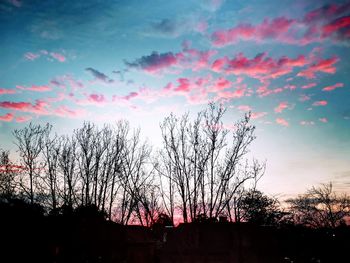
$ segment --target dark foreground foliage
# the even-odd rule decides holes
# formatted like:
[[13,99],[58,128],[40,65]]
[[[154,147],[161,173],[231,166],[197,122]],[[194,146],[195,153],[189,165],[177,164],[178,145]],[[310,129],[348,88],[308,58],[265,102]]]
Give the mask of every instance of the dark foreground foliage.
[[210,220],[205,220],[173,227],[164,217],[151,228],[136,226],[125,226],[106,220],[106,215],[92,206],[86,206],[71,210],[63,208],[44,216],[44,211],[39,205],[31,205],[20,200],[13,199],[0,202],[0,231],[1,235],[0,262],[58,262],[70,262],[74,263],[87,262],[230,262],[234,263],[315,262],[347,262],[348,256],[346,252],[350,238],[350,228],[346,226],[339,227],[334,229],[314,229],[302,227],[290,226],[270,227],[244,223],[237,224]]

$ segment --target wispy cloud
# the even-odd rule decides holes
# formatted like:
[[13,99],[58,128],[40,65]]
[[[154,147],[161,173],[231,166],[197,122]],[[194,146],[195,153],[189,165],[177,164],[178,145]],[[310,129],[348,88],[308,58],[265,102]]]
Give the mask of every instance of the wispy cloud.
[[278,124],[282,126],[288,127],[289,126],[289,122],[283,118],[276,118],[276,120],[275,120],[277,124]]
[[7,114],[0,116],[0,121],[9,122],[11,122],[13,120],[14,116],[12,113],[7,113]]
[[311,105],[316,106],[325,106],[329,103],[325,100],[319,100],[321,101],[316,101]]
[[321,90],[326,91],[332,91],[338,88],[340,88],[344,87],[344,84],[342,83],[336,83],[336,84],[322,88],[324,89]]
[[210,63],[210,59],[218,52],[215,50],[211,50],[203,51],[191,48],[189,43],[185,43],[181,52],[176,53],[170,52],[160,53],[153,51],[150,55],[146,55],[133,61],[124,61],[126,65],[130,68],[135,68],[150,73],[177,73],[185,69],[189,69],[193,71],[197,71],[202,69],[206,69]]
[[179,58],[179,54],[173,54],[172,52],[164,53],[159,54],[159,53],[155,51],[150,55],[146,56],[142,56],[142,57],[132,62],[129,62],[125,61],[126,65],[132,68],[136,68],[144,70],[150,72],[156,72],[169,67],[176,64],[177,63]]
[[60,106],[53,111],[54,115],[61,117],[77,118],[81,118],[81,117],[85,116],[86,112],[84,109],[72,109],[67,106],[63,105],[61,106]]
[[35,104],[33,104],[29,102],[18,102],[4,101],[0,102],[0,108],[4,108],[7,109],[33,113],[40,115],[47,115],[49,114],[48,107],[48,103],[42,100],[36,100]]
[[27,87],[18,85],[15,87],[21,90],[31,91],[38,92],[47,92],[52,90],[51,87],[50,87],[46,85],[36,86],[38,85],[32,85],[31,87]]
[[19,116],[15,118],[16,122],[23,123],[21,122],[26,122],[32,119],[32,117],[30,116]]
[[92,75],[95,79],[95,80],[105,83],[109,84],[114,82],[114,80],[109,78],[108,76],[101,72],[93,68],[90,67],[85,69],[86,71],[92,74]]
[[253,40],[258,41],[271,39],[275,39],[284,42],[289,42],[291,41],[289,32],[294,24],[297,22],[293,19],[288,19],[284,17],[279,17],[271,20],[267,18],[260,24],[256,25],[248,24],[240,24],[230,29],[226,30],[219,30],[214,32],[211,37],[212,43],[216,46],[224,46],[235,43],[239,40]]
[[225,57],[217,59],[213,62],[211,67],[213,71],[218,72],[223,72],[227,74],[242,75],[246,75],[253,78],[262,79],[274,79],[292,72],[294,67],[302,67],[308,64],[308,62],[305,56],[301,55],[296,58],[290,58],[286,56],[283,56],[278,59],[275,59],[271,57],[268,57],[267,53],[263,53],[257,54],[253,59],[247,58],[244,54],[240,53],[232,59]]
[[307,101],[311,99],[311,97],[305,94],[302,94],[301,96],[300,94],[299,101],[303,102]]
[[0,95],[9,94],[15,94],[16,92],[16,90],[12,89],[8,89],[0,88]]
[[258,119],[263,117],[267,115],[269,113],[265,112],[252,112],[251,117],[253,119]]
[[284,111],[286,109],[290,107],[290,104],[287,102],[286,101],[279,103],[279,105],[278,106],[274,108],[274,110],[276,113],[280,113]]
[[66,58],[63,54],[55,52],[51,52],[50,55],[50,56],[60,62],[65,62],[66,60]]
[[310,83],[306,85],[304,85],[300,88],[305,89],[309,89],[314,87],[318,84],[316,83],[312,82],[314,83]]
[[313,10],[308,13],[301,19],[288,18],[283,16],[271,19],[266,18],[260,23],[254,25],[249,23],[239,24],[231,28],[214,31],[211,36],[212,45],[220,47],[234,44],[240,41],[254,41],[258,42],[267,41],[273,41],[296,45],[306,45],[311,43],[320,42],[329,39],[335,42],[348,42],[350,38],[350,16],[348,15],[350,3],[342,5],[333,4],[331,5],[326,5],[320,8]]
[[27,60],[33,61],[38,59],[43,56],[44,57],[45,57],[49,60],[55,60],[59,62],[64,62],[68,59],[67,58],[63,53],[57,52],[50,52],[46,50],[41,50],[38,52],[28,52],[24,54],[24,58]]
[[325,59],[318,59],[320,60],[316,62],[311,65],[304,70],[300,71],[297,75],[297,76],[309,78],[310,79],[315,78],[315,74],[318,72],[321,72],[330,74],[334,74],[336,71],[336,67],[334,66],[339,60],[339,58],[335,56],[331,57],[333,58]]
[[305,126],[313,126],[315,124],[314,121],[310,121],[302,120],[304,121],[300,121],[300,125]]

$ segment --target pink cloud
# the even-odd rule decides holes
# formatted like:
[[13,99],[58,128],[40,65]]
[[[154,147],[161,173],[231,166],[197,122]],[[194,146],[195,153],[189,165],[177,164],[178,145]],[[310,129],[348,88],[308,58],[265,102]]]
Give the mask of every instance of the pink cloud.
[[60,92],[54,97],[50,97],[45,99],[45,101],[49,102],[50,103],[61,101],[65,99],[66,97],[65,93],[61,92]]
[[12,113],[7,113],[7,114],[0,116],[0,121],[11,122],[13,120],[14,116]]
[[325,106],[329,103],[325,100],[320,100],[322,101],[316,101],[311,105],[316,106]]
[[288,108],[289,107],[291,106],[288,104],[289,103],[285,101],[280,103],[279,104],[274,110],[276,113],[281,113],[283,110]]
[[26,122],[32,119],[32,117],[30,116],[18,116],[20,117],[16,117],[16,122],[20,123],[25,122]]
[[196,105],[200,104],[204,104],[208,103],[207,93],[205,89],[199,89],[197,92],[189,94],[186,96],[188,103]]
[[0,107],[12,110],[16,110],[25,112],[29,112],[34,113],[40,115],[45,115],[49,114],[47,107],[48,107],[48,103],[42,100],[36,100],[35,104],[32,104],[28,102],[16,102],[4,101],[0,102]]
[[267,115],[267,112],[252,112],[251,117],[253,119],[258,119],[263,117]]
[[207,86],[211,86],[211,79],[210,75],[210,76],[191,79],[189,78],[181,78],[177,79],[178,85],[176,86],[171,83],[169,83],[158,93],[158,97],[164,97],[179,96],[184,96],[190,104],[202,104],[208,102],[208,94],[209,90]]
[[192,87],[190,83],[189,79],[185,78],[181,78],[177,79],[178,82],[179,83],[177,87],[177,88],[174,89],[174,91],[179,92],[184,92],[186,93],[190,91]]
[[69,107],[62,105],[64,106],[61,106],[56,109],[55,109],[53,113],[58,116],[62,117],[77,118],[82,117],[86,114],[85,110],[79,109],[76,110],[68,108]]
[[217,31],[212,34],[211,38],[213,45],[218,46],[224,46],[235,43],[239,40],[253,40],[258,41],[270,39],[278,39],[285,42],[289,39],[288,36],[289,31],[295,23],[296,21],[292,19],[288,19],[283,17],[279,17],[272,20],[268,19],[264,19],[262,23],[257,25],[245,24],[241,24],[228,30],[221,30]]
[[211,68],[214,72],[220,72],[227,63],[230,60],[226,57],[221,58],[217,59],[212,63]]
[[323,118],[319,118],[319,121],[325,123],[329,122],[328,121],[328,119],[324,117]]
[[6,89],[0,88],[0,95],[9,94],[14,94],[17,92],[14,90],[10,89]]
[[261,23],[254,25],[248,23],[244,24],[239,24],[229,29],[214,31],[211,36],[212,45],[220,47],[233,44],[239,41],[254,41],[259,42],[271,40],[289,44],[304,45],[317,42],[321,42],[327,39],[335,41],[346,41],[350,39],[350,15],[349,17],[350,4],[348,3],[342,5],[338,5],[334,4],[330,5],[326,5],[320,8],[313,10],[308,13],[301,19],[291,19],[282,16],[273,19],[265,18]]
[[44,92],[51,91],[51,88],[49,86],[43,85],[42,86],[32,85],[31,87],[27,87],[21,86],[20,87],[19,85],[15,87],[22,90],[25,90],[39,92]]
[[61,53],[57,52],[49,52],[46,50],[42,50],[36,53],[32,52],[28,52],[24,54],[24,57],[28,60],[34,61],[42,56],[47,58],[48,60],[52,60],[52,58],[60,62],[64,62],[67,60],[66,56]]
[[346,17],[341,17],[327,24],[322,27],[322,37],[328,37],[336,33],[342,33],[339,31],[345,28],[347,28],[349,31],[350,21],[350,16],[344,16]]
[[343,5],[332,4],[328,4],[319,8],[313,10],[309,12],[305,15],[303,20],[307,23],[311,23],[321,21],[319,20],[324,21],[325,19],[330,18],[332,19],[349,11],[350,11],[350,3],[347,3]]
[[262,80],[263,85],[259,87],[258,88],[256,91],[259,95],[260,97],[264,97],[273,94],[275,94],[283,92],[284,90],[283,88],[279,88],[271,89],[269,88],[270,82],[265,80]]
[[274,59],[267,56],[267,53],[261,53],[250,59],[245,57],[241,52],[232,59],[228,59],[227,57],[216,59],[211,65],[211,69],[216,72],[223,72],[227,74],[244,75],[254,78],[260,79],[264,79],[277,78],[292,72],[294,67],[301,67],[307,65],[308,61],[306,60],[305,56],[301,55],[296,58],[290,58],[283,56],[278,59]]
[[63,54],[55,52],[51,52],[50,55],[50,56],[60,62],[65,62],[66,60],[66,58]]
[[339,59],[338,58],[334,56],[334,57],[327,59],[322,59],[308,67],[308,68],[304,70],[299,72],[297,75],[298,76],[309,78],[315,78],[315,73],[320,72],[328,73],[329,74],[334,74],[336,71],[336,67],[333,65],[339,61]]
[[222,77],[221,77],[216,80],[215,81],[209,88],[210,92],[216,92],[224,90],[230,88],[232,84],[230,81]]
[[289,125],[288,121],[282,118],[276,118],[276,120],[275,120],[277,124],[281,125],[282,126],[288,127]]
[[223,99],[227,99],[240,98],[244,96],[245,96],[246,88],[242,86],[232,91],[221,91],[217,93],[218,98]]
[[316,86],[318,84],[316,83],[310,83],[301,87],[303,89],[308,89]]
[[136,98],[138,95],[138,93],[136,92],[130,92],[129,94],[123,97],[123,99],[128,100],[133,99],[131,98]]
[[217,54],[217,50],[200,51],[196,49],[190,48],[186,47],[188,48],[184,48],[183,52],[178,54],[179,59],[178,64],[179,67],[188,68],[193,69],[191,70],[197,71],[204,68],[208,68],[210,58],[216,54]]
[[87,95],[87,100],[89,103],[99,105],[104,104],[108,101],[107,100],[103,94],[96,94],[95,93]]
[[[120,96],[114,95],[112,99],[112,101],[117,102],[115,101],[122,102],[127,102],[137,97],[139,97],[146,100],[145,96],[144,98],[143,96],[150,91],[143,88],[140,92],[131,92],[124,96]],[[155,97],[157,97],[159,95],[157,94],[151,94]],[[150,97],[149,95],[148,100],[151,100],[151,96]],[[155,98],[154,99],[155,101]]]
[[72,75],[67,74],[67,75],[60,76],[56,77],[50,81],[50,85],[64,89],[69,87],[74,91],[85,88],[85,87],[84,83],[80,80],[76,80]]
[[240,111],[247,112],[252,110],[252,107],[248,105],[241,105],[237,106],[237,109]]
[[35,60],[39,58],[40,56],[40,54],[36,54],[31,52],[26,52],[28,53],[25,53],[24,57],[28,60],[34,61]]
[[336,88],[340,88],[345,86],[344,85],[343,83],[337,83],[331,86],[324,87],[322,90],[325,91],[332,91],[336,89]]

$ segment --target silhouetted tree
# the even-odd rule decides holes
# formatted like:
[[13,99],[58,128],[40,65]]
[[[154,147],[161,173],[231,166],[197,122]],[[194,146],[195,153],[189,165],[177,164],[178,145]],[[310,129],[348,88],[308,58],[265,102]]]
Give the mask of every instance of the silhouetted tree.
[[[103,190],[103,196],[102,200],[103,206],[108,206],[108,216],[111,221],[112,215],[112,210],[115,200],[118,196],[120,188],[120,179],[122,171],[122,167],[125,153],[124,149],[126,146],[126,138],[128,134],[129,130],[129,124],[125,121],[118,121],[116,126],[111,133],[111,139],[107,147],[107,152],[105,161],[106,169],[105,178],[105,182]],[[120,206],[119,200],[118,205]],[[109,201],[106,200],[109,198]]]
[[9,157],[9,151],[7,151],[0,149],[0,198],[2,198],[9,199],[14,197],[15,195],[16,184],[15,180],[16,174],[18,170],[18,167],[14,165],[11,161]]
[[75,138],[64,135],[58,138],[57,144],[59,145],[58,160],[57,164],[62,178],[61,182],[63,189],[61,192],[61,196],[63,200],[63,204],[67,209],[72,210],[73,206],[77,204],[77,194],[78,196],[77,183],[78,179],[77,172],[77,144]]
[[[164,186],[171,190],[176,189],[176,194],[181,201],[180,206],[184,222],[192,221],[200,214],[204,214],[209,218],[215,218],[224,213],[228,213],[231,220],[232,202],[239,189],[248,181],[256,179],[262,175],[264,166],[255,161],[251,165],[243,160],[248,151],[248,147],[255,138],[254,133],[255,127],[249,124],[251,115],[247,115],[230,129],[224,126],[222,119],[226,110],[210,103],[207,109],[199,113],[194,121],[190,121],[188,113],[179,118],[172,114],[164,120],[161,126],[163,142],[163,148],[159,154],[163,157],[156,162],[157,171],[161,173]],[[167,195],[162,191],[164,205],[168,211],[173,212],[175,198],[173,194]]]
[[166,214],[162,213],[161,213],[159,214],[158,214],[157,218],[154,224],[156,224],[162,226],[173,226],[173,222],[171,218]]
[[140,138],[140,130],[135,130],[130,138],[127,138],[124,150],[122,166],[120,179],[122,196],[121,202],[122,202],[121,218],[120,219],[122,223],[127,224],[133,214],[139,219],[140,224],[144,224],[148,225],[154,221],[154,213],[157,206],[155,202],[156,201],[154,193],[155,189],[153,183],[153,175],[152,170],[147,170],[147,165],[150,166],[149,160],[151,152],[151,149],[147,142],[142,142]]
[[59,204],[60,190],[60,186],[61,182],[59,180],[59,163],[60,147],[59,142],[57,136],[51,137],[49,132],[45,132],[43,139],[43,150],[42,148],[43,156],[43,165],[44,169],[43,179],[45,190],[47,189],[48,194],[50,201],[50,205],[51,209],[55,210]]
[[290,210],[293,215],[295,223],[317,228],[322,227],[334,228],[344,223],[344,218],[350,215],[350,198],[344,194],[340,196],[333,192],[332,182],[328,184],[323,184],[318,187],[313,187],[309,190],[304,195],[300,195],[296,198],[287,200],[290,205]]
[[279,201],[275,198],[268,197],[268,196],[257,190],[253,189],[252,190],[244,192],[239,204],[240,216],[240,221],[250,222],[259,225],[276,225],[283,216],[284,214],[279,207]]
[[21,178],[20,183],[21,188],[29,199],[31,204],[35,203],[34,202],[35,196],[35,189],[38,185],[38,181],[42,167],[40,163],[40,154],[42,153],[43,145],[43,140],[46,133],[49,133],[52,127],[51,125],[47,124],[43,126],[31,123],[22,129],[15,129],[13,133],[16,141],[15,144],[17,145],[19,154],[23,168],[23,173],[24,177]]

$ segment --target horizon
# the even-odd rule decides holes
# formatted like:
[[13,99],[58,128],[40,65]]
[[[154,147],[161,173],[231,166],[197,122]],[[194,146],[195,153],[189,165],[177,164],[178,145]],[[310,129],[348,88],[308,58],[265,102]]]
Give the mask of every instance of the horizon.
[[257,137],[250,148],[250,156],[267,162],[266,172],[257,187],[265,193],[284,198],[301,194],[312,187],[332,181],[336,191],[350,193],[350,76],[350,63],[348,59],[350,34],[350,1],[275,1],[263,4],[258,1],[226,1],[222,0],[161,2],[143,3],[136,1],[94,1],[57,4],[53,1],[33,1],[7,0],[0,3],[0,31],[3,39],[0,44],[0,148],[7,149],[16,158],[14,141],[11,131],[25,127],[30,122],[41,124],[51,123],[58,134],[69,134],[73,129],[80,128],[85,119],[99,125],[123,119],[130,121],[131,127],[140,127],[143,138],[147,138],[157,149],[161,141],[159,123],[173,111],[177,116],[189,111],[192,116],[207,107],[208,102],[222,103],[227,110],[223,123],[229,127],[251,110]]

